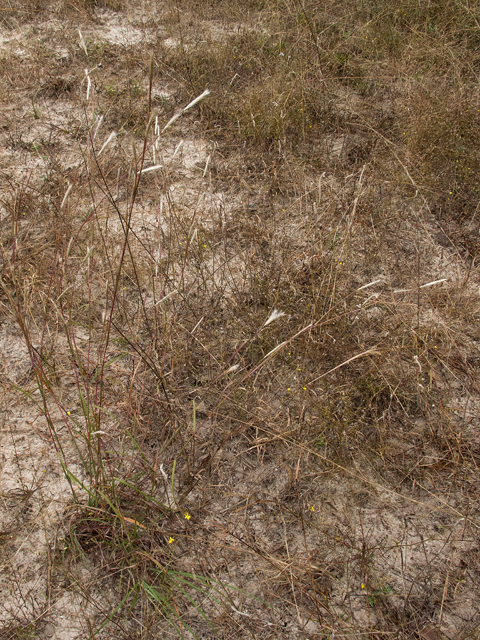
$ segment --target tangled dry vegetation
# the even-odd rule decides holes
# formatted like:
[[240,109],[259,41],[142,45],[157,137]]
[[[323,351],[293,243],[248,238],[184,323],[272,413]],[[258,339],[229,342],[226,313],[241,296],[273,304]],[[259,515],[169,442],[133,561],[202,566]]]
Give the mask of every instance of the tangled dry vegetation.
[[226,638],[464,640],[480,637],[479,486],[479,299],[480,7],[474,0],[281,0],[89,1],[7,0],[1,7],[0,239],[1,243],[0,340],[2,410],[0,492],[0,638]]

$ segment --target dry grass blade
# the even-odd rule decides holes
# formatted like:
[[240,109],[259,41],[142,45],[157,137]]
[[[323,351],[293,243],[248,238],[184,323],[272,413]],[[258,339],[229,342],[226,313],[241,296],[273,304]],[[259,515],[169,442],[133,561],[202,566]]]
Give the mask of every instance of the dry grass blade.
[[0,10],[2,43],[0,241],[0,391],[2,402],[0,496],[1,638],[196,638],[321,639],[469,640],[478,637],[480,419],[479,130],[480,7],[467,2],[266,0],[166,3],[12,0]]

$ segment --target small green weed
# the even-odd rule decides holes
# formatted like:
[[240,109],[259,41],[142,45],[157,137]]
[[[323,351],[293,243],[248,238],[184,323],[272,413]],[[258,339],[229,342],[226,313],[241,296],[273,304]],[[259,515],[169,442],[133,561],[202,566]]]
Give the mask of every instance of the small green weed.
[[379,588],[375,589],[368,595],[367,600],[369,606],[373,608],[378,599],[383,596],[389,596],[396,595],[397,591],[389,585],[380,585]]

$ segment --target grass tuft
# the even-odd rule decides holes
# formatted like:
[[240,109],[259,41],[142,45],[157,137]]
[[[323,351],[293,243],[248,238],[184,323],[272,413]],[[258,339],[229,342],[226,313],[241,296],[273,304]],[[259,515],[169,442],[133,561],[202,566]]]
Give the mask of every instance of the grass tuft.
[[40,2],[0,8],[5,31],[2,55],[3,189],[0,195],[0,345],[4,423],[0,558],[7,574],[1,639],[50,633],[53,619],[61,636],[67,623],[83,637],[394,638],[434,637],[461,640],[475,637],[480,611],[473,595],[478,581],[478,346],[478,121],[477,74],[480,11],[473,2],[436,2],[256,0],[252,2],[188,0],[179,7],[76,0],[62,5]]

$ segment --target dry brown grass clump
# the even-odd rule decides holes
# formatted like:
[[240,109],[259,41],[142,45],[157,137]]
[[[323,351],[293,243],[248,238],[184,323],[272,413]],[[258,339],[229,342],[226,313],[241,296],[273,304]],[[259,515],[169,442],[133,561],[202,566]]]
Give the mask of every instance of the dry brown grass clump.
[[2,151],[0,325],[4,419],[0,555],[3,569],[5,637],[162,637],[170,633],[183,637],[474,639],[480,616],[477,599],[479,422],[478,417],[478,147],[476,67],[480,16],[476,6],[461,2],[422,3],[273,1],[216,3],[195,0],[182,4],[79,3],[2,9],[5,29]]

